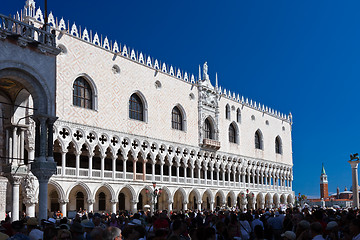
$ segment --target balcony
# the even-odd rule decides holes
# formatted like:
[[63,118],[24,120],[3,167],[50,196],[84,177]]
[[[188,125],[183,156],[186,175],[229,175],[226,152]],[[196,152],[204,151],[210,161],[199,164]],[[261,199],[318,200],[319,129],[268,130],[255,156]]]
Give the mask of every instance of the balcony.
[[55,35],[51,33],[22,22],[7,16],[0,14],[0,39],[4,39],[7,38],[17,40],[18,44],[24,47],[29,44],[32,46],[36,46],[43,52],[48,52],[54,54],[58,54],[60,51],[60,49],[56,48]]
[[205,139],[207,138],[203,139],[203,147],[209,148],[217,150],[220,149],[221,146],[219,141],[211,139]]
[[276,191],[289,192],[293,189],[289,186],[281,186],[262,184],[258,184],[234,181],[210,179],[205,179],[196,177],[194,178],[181,176],[177,177],[178,176],[157,175],[153,176],[150,172],[149,174],[137,173],[136,172],[135,177],[133,172],[123,172],[115,171],[115,172],[107,170],[102,171],[98,169],[92,169],[92,170],[80,168],[78,169],[71,167],[66,167],[64,170],[61,166],[57,166],[57,175],[52,176],[55,178],[74,179],[89,179],[102,181],[107,180],[122,182],[126,181],[131,182],[135,180],[137,182],[143,182],[149,184],[154,181],[165,184],[170,183],[168,184],[182,185],[183,187],[184,184],[197,186],[218,187],[224,187],[234,189],[242,189],[270,191]]

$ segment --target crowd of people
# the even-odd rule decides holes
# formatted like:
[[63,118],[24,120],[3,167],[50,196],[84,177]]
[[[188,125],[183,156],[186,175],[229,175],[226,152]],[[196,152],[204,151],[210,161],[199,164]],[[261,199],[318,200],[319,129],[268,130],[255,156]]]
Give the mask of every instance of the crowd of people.
[[238,210],[233,211],[224,209],[220,209],[212,212],[208,211],[195,211],[175,212],[159,211],[152,215],[148,212],[140,211],[134,214],[124,211],[112,214],[100,213],[94,213],[77,214],[74,219],[68,219],[57,214],[46,220],[39,221],[33,217],[29,218],[25,217],[19,221],[10,222],[9,217],[1,223],[0,232],[0,240],[4,239],[59,240],[118,240],[122,239],[129,240],[145,239],[150,240],[228,240],[232,239],[245,240],[346,240],[360,240],[360,215],[358,209],[313,209],[287,208],[284,212],[279,209],[267,209],[242,212]]

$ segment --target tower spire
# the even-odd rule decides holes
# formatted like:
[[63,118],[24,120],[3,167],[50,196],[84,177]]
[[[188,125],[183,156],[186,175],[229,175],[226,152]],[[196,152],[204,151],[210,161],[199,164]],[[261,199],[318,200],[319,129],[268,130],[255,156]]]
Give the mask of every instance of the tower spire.
[[322,168],[321,175],[326,175],[325,168],[324,167],[324,163],[322,163]]
[[216,78],[215,82],[216,80],[215,85],[215,89],[218,89],[218,76],[216,71]]
[[199,64],[199,79],[197,80],[201,81],[201,66]]
[[323,162],[322,164],[322,169],[320,177],[320,197],[323,198],[327,198],[328,196],[328,181],[324,166]]

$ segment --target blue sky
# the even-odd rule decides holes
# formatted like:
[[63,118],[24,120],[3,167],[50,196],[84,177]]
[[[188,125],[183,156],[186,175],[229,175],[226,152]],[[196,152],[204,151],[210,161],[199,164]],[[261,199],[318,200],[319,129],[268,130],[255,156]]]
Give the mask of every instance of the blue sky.
[[[220,1],[211,0],[203,1],[184,0],[180,1],[158,0],[153,1],[77,0],[48,1],[48,9],[53,11],[54,15],[108,37],[189,72],[196,74],[198,70],[198,65],[208,61],[210,78],[214,81],[216,71],[221,86],[285,113],[292,112],[294,119],[293,132],[294,192],[319,197],[319,179],[322,161],[324,162],[329,181],[329,192],[336,192],[337,185],[342,190],[351,186],[351,170],[348,162],[350,153],[360,152],[359,130],[360,46],[360,1],[309,0],[293,1],[284,0]],[[2,3],[0,12],[6,15],[14,13],[24,6],[25,0],[13,0]],[[43,0],[35,2],[43,9]]]

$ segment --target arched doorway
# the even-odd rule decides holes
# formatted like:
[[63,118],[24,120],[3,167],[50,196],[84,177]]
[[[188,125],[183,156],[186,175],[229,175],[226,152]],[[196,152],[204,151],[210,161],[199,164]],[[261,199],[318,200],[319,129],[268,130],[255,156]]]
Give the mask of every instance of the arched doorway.
[[106,196],[104,192],[100,192],[98,198],[99,199],[98,202],[98,210],[101,211],[105,211],[106,209]]
[[83,209],[84,209],[84,200],[85,200],[83,192],[77,192],[76,195],[76,210],[79,211]]
[[50,193],[49,197],[50,195],[50,211],[52,212],[59,211],[60,209],[59,198],[58,193],[54,190]]

